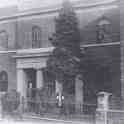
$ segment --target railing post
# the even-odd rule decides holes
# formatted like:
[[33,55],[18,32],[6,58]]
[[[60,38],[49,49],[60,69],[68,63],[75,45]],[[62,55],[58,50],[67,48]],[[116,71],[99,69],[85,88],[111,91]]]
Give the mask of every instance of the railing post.
[[107,110],[105,110],[104,114],[105,120],[105,124],[108,124],[108,119],[107,114]]

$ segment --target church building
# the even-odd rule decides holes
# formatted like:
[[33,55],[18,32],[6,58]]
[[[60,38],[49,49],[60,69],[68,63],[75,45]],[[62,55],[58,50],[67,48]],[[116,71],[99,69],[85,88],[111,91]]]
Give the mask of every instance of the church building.
[[[25,98],[29,97],[27,91],[30,87],[35,89],[36,88],[47,87],[50,95],[52,96],[55,92],[55,82],[51,83],[48,79],[48,75],[45,71],[46,63],[48,56],[52,51],[53,47],[49,39],[55,31],[55,17],[57,17],[62,4],[61,2],[46,4],[43,0],[36,4],[32,3],[21,3],[20,6],[15,6],[3,8],[0,9],[0,92],[5,92],[10,90],[15,89],[20,92]],[[76,100],[83,104],[84,102],[89,103],[96,103],[96,99],[98,91],[103,91],[112,93],[114,97],[119,98],[124,98],[124,83],[123,79],[124,75],[124,57],[123,28],[121,31],[120,20],[121,19],[120,12],[120,6],[118,0],[93,0],[89,2],[86,0],[79,0],[75,1],[71,1],[74,7],[79,23],[80,32],[81,36],[81,44],[80,46],[83,51],[84,49],[86,54],[85,56],[86,62],[85,66],[86,70],[87,70],[83,76],[83,83],[82,87],[75,87],[76,85],[69,90],[67,85],[65,88],[70,96],[76,97]],[[124,24],[122,20],[122,28]],[[82,99],[82,101],[79,100]]]

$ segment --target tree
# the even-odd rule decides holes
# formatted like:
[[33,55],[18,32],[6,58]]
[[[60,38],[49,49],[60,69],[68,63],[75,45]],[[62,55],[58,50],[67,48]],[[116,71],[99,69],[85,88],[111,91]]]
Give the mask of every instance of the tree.
[[48,59],[47,63],[47,67],[48,71],[54,75],[55,79],[61,83],[67,82],[66,81],[67,78],[76,77],[76,75],[80,73],[80,59],[82,55],[81,53],[80,46],[80,33],[78,25],[78,21],[76,15],[76,14],[74,11],[74,9],[69,1],[64,1],[63,4],[62,8],[60,9],[58,18],[55,19],[55,32],[50,39],[54,48],[53,52],[51,54]]

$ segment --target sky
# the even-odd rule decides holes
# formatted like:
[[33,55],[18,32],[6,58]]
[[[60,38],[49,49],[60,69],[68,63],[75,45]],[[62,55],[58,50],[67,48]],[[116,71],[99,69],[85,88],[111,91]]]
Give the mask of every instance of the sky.
[[[37,3],[39,3],[39,1],[41,2],[42,1],[43,4],[49,4],[47,5],[52,4],[54,4],[59,2],[63,0],[1,0],[0,1],[0,7],[3,7],[15,5],[21,5],[25,3],[25,4],[29,4],[34,3],[32,4]],[[73,1],[79,1],[77,0],[70,0]],[[53,1],[54,1],[54,2],[53,3]]]
[[[24,3],[33,5],[37,3],[38,5],[38,3],[42,3],[42,5],[46,5],[59,3],[63,1],[61,0],[0,0],[0,7],[12,6],[13,5],[23,6],[24,4]],[[95,2],[93,1],[97,2],[95,1],[102,1],[100,0],[90,0],[90,2]],[[89,4],[89,0],[80,0],[83,1],[86,3],[87,1]],[[104,1],[114,1],[112,0],[101,0]],[[72,1],[80,1],[78,0],[69,0]]]
[[[24,9],[33,8],[41,6],[42,8],[42,6],[46,6],[58,4],[62,2],[64,0],[0,0],[0,8],[7,7],[5,6],[10,6],[17,5],[19,9]],[[69,0],[72,1],[80,1],[78,0]]]
[[18,0],[0,0],[0,7],[10,6],[13,5],[17,5]]

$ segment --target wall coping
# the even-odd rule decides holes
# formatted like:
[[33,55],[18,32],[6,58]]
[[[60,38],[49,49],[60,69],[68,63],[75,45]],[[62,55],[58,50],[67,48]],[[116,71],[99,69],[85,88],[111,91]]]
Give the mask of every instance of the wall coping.
[[[14,50],[0,51],[0,54],[7,54],[11,53],[16,54],[12,57],[17,58],[22,56],[25,57],[23,56],[28,57],[34,56],[32,57],[37,56],[37,57],[40,56],[47,56],[51,53],[54,48],[55,47],[47,47],[49,48],[44,48],[30,49],[32,48],[28,49],[18,49]],[[85,48],[99,47],[110,46],[122,45],[122,43],[120,43],[124,41],[118,41],[119,42],[105,43],[95,44],[91,44],[81,45],[81,49],[83,50]]]

